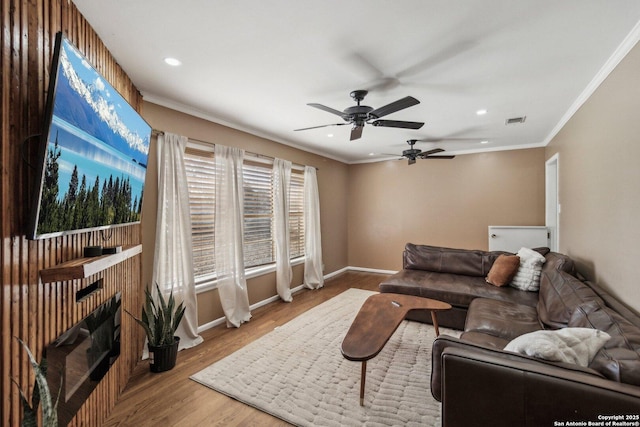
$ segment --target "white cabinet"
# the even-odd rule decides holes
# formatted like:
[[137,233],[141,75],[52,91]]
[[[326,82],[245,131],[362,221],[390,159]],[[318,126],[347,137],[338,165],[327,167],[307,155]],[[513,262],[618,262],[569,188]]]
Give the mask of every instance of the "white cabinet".
[[515,253],[522,247],[534,248],[537,247],[548,247],[548,232],[547,227],[543,226],[488,226],[488,246],[490,251],[500,250]]

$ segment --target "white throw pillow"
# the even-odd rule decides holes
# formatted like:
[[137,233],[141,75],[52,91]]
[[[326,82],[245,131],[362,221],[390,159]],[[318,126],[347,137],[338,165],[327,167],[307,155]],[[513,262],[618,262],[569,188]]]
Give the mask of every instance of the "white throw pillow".
[[508,343],[504,350],[513,352],[545,360],[572,363],[587,367],[596,354],[611,337],[605,332],[590,328],[565,328],[557,330],[542,330],[529,333],[520,336]]
[[542,265],[547,259],[539,253],[529,248],[522,247],[517,254],[520,258],[520,266],[510,285],[518,289],[526,291],[538,291],[542,266]]

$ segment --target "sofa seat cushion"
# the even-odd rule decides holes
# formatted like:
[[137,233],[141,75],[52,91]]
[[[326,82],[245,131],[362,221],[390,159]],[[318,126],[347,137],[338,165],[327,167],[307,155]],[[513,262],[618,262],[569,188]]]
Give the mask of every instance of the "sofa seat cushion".
[[543,271],[541,279],[539,294],[538,311],[541,322],[549,328],[554,329],[562,328],[567,326],[574,310],[582,304],[591,301],[598,301],[602,302],[602,300],[593,289],[579,279],[564,271]]
[[454,306],[466,308],[476,298],[488,298],[514,302],[534,307],[537,302],[537,293],[526,292],[509,287],[497,287],[486,283],[484,277],[476,277],[419,270],[403,270],[390,277],[379,285],[380,292],[399,293],[413,295],[444,301]]
[[640,386],[640,328],[629,321],[613,310],[598,301],[591,301],[576,308],[568,324],[573,327],[588,327],[604,331],[611,337],[593,359],[589,367],[601,373],[607,378],[616,381]]
[[510,340],[495,336],[480,332],[471,331],[469,332],[464,332],[460,337],[461,340],[465,342],[497,350],[502,350],[510,341]]
[[537,311],[535,307],[519,304],[509,301],[503,301],[491,299],[478,298],[471,303],[468,310],[465,328],[465,332],[478,332],[497,337],[509,341],[519,336],[542,329],[538,319]]

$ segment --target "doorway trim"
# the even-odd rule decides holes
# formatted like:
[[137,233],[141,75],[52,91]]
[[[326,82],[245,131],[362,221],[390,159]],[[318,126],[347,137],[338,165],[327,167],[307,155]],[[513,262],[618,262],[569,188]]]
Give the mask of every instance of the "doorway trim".
[[555,252],[559,251],[560,235],[560,217],[561,207],[559,195],[559,153],[556,153],[545,162],[545,225],[547,226],[549,235],[549,248]]

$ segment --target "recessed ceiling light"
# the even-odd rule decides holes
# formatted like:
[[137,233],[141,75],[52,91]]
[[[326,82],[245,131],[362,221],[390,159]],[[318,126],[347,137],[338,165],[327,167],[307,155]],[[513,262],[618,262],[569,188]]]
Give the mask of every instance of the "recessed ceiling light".
[[487,114],[488,111],[485,109],[481,109],[476,112],[477,115],[483,115]]
[[376,154],[372,152],[367,155],[371,156],[374,156]]
[[164,58],[164,60],[165,63],[171,66],[177,66],[181,65],[181,61],[175,58],[169,57]]
[[483,144],[487,144],[490,142],[488,140],[484,140],[479,143]]
[[327,137],[331,138],[335,135],[331,133],[330,133],[326,135],[328,136]]

